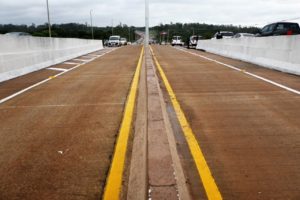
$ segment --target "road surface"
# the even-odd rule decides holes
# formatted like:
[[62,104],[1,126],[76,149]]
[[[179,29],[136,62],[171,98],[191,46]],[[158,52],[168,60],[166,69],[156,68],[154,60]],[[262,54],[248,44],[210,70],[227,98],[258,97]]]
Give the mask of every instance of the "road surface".
[[112,49],[104,49],[0,84],[0,178],[0,199],[128,199],[133,200],[150,199],[226,199],[230,200],[279,199],[300,200],[300,95],[300,77],[292,75],[204,52],[168,46],[153,45],[150,49],[138,45]]

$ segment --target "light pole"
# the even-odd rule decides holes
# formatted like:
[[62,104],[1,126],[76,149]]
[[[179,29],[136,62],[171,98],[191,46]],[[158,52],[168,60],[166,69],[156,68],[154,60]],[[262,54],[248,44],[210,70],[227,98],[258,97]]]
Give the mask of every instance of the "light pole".
[[93,24],[92,11],[93,11],[91,8],[90,13],[91,26],[92,38],[93,40],[94,38],[94,33],[93,28]]
[[129,31],[129,36],[128,41],[131,42],[130,29],[130,27],[128,27]]
[[114,20],[112,18],[112,27],[111,25],[112,31],[112,35],[114,35],[114,26],[113,28],[114,24]]
[[148,46],[149,42],[149,0],[145,0],[145,46]]
[[48,0],[46,0],[47,10],[48,21],[49,35],[50,39],[51,37],[51,26],[50,19],[49,6]]

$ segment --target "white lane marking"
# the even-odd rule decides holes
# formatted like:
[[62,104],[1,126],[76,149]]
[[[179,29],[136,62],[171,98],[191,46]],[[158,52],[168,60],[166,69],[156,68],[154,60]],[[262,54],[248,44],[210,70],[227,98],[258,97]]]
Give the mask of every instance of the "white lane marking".
[[19,95],[36,87],[53,79],[75,69],[92,61],[107,54],[112,52],[116,50],[118,48],[115,48],[111,50],[88,61],[84,63],[81,63],[71,68],[66,71],[60,73],[56,75],[46,79],[33,85],[26,88],[11,95],[7,97],[0,100],[0,104],[1,104]]
[[88,58],[93,58],[97,56],[94,55],[85,55],[81,57]]
[[71,59],[73,60],[83,62],[89,62],[91,60],[78,59]]
[[49,70],[60,71],[68,71],[68,69],[59,68],[55,68],[49,67],[51,68],[45,68]]
[[222,65],[237,71],[242,72],[248,75],[253,77],[271,84],[286,90],[296,94],[300,95],[300,91],[291,88],[281,84],[268,79],[257,75],[246,71],[233,66],[228,64],[226,64],[216,60],[191,52],[188,51],[183,49],[174,47],[175,49],[191,54],[205,59]]
[[65,62],[62,64],[72,65],[76,65],[80,63],[70,62]]

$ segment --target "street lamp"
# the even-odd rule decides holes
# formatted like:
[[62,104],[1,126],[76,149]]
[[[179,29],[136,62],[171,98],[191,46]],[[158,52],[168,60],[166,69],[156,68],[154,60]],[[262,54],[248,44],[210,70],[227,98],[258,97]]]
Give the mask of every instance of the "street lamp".
[[145,33],[145,46],[148,46],[149,42],[149,0],[145,0],[145,30],[146,28]]
[[112,19],[111,24],[112,31],[112,35],[114,35],[114,19]]
[[91,25],[92,39],[94,39],[93,25],[92,11],[93,11],[91,8],[90,13],[90,17]]
[[49,35],[50,39],[51,37],[51,27],[50,18],[49,7],[48,0],[46,0],[47,10],[48,21]]

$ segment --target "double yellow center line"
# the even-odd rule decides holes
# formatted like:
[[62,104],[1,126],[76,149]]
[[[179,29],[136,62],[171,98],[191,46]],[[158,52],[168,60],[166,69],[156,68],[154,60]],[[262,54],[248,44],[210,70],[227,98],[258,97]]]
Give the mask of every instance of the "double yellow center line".
[[107,181],[104,193],[103,200],[116,200],[120,199],[120,195],[122,184],[122,180],[124,168],[126,153],[127,152],[128,140],[130,133],[133,116],[134,111],[139,79],[144,51],[144,48],[142,48],[136,71],[132,82],[130,91],[127,100],[121,126],[119,133],[112,162]]
[[[106,200],[116,200],[120,199],[120,195],[122,184],[122,180],[129,135],[130,133],[134,110],[141,68],[144,51],[144,47],[141,52],[139,60],[135,74],[133,80],[128,98],[126,105],[124,114],[115,149],[114,155],[109,173],[105,189],[103,199]],[[170,97],[171,101],[184,134],[188,144],[190,151],[195,162],[198,172],[203,184],[207,196],[209,200],[223,200],[220,192],[205,159],[199,144],[190,126],[170,84],[160,64],[155,56],[151,47],[150,47],[155,63],[166,88]]]
[[169,82],[163,70],[154,53],[152,47],[151,50],[154,60],[159,72],[162,79],[167,90],[178,119],[186,139],[191,153],[196,165],[199,176],[200,176],[208,198],[210,200],[221,200],[222,198],[221,194],[217,186],[205,159],[199,144],[187,120],[183,111]]

